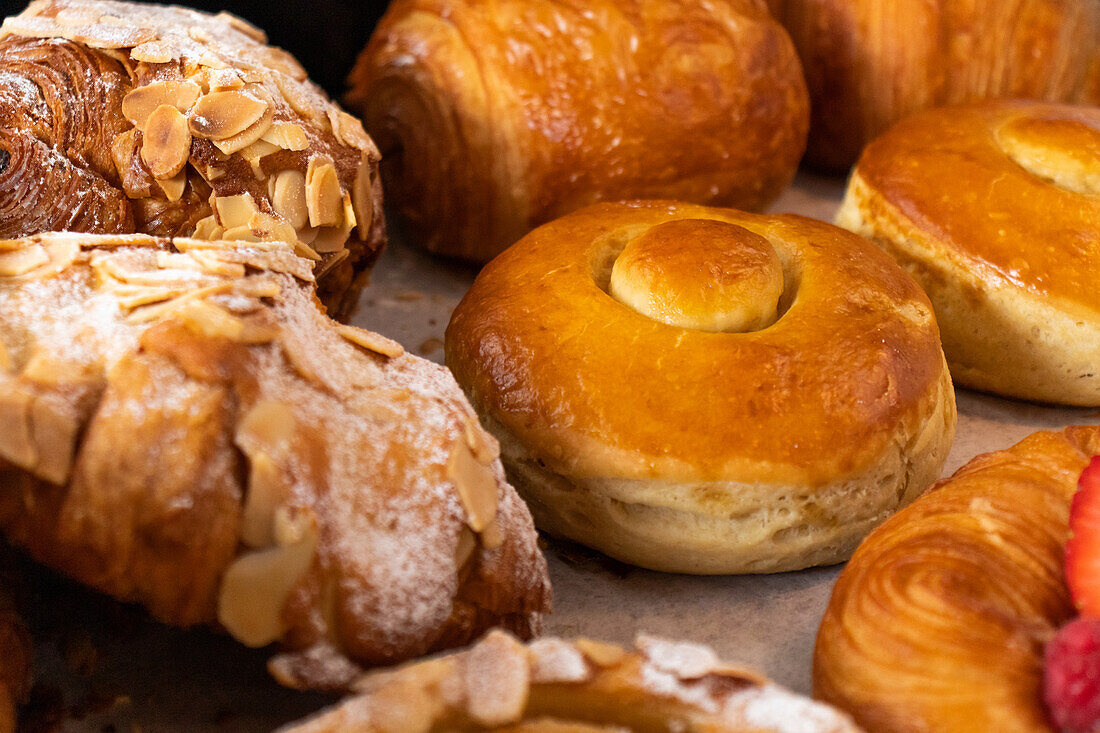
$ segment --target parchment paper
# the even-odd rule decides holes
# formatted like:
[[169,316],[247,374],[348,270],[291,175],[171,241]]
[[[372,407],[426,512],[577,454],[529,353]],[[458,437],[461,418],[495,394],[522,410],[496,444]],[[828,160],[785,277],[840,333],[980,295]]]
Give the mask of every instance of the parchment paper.
[[[304,715],[332,701],[326,698],[283,690],[269,680],[264,669],[265,651],[250,651],[210,632],[169,630],[148,621],[142,613],[81,591],[40,571],[31,575],[32,622],[43,644],[38,655],[40,683],[31,715],[32,721],[63,698],[66,705],[90,708],[69,713],[63,731],[262,731]],[[630,568],[573,544],[545,542],[555,594],[555,613],[546,620],[546,634],[583,635],[629,644],[637,631],[710,643],[725,659],[750,664],[798,692],[809,693],[812,646],[838,567],[767,576],[697,577],[667,575]],[[477,273],[475,268],[437,258],[401,243],[399,233],[391,232],[394,242],[378,264],[353,322],[396,338],[410,351],[441,363],[443,333],[451,312]],[[976,454],[1005,447],[1036,430],[1100,421],[1099,411],[1050,408],[958,390],[959,421],[957,438],[944,471],[949,474]],[[843,191],[843,181],[803,173],[772,209],[777,212],[792,212],[831,221]]]

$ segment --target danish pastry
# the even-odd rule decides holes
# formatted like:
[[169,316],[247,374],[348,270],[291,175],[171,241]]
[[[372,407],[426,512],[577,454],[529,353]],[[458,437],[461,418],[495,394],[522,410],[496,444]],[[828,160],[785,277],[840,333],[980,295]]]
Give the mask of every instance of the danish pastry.
[[1100,272],[1100,109],[1021,102],[988,102],[977,105],[929,111],[903,121],[868,146],[853,173],[836,223],[873,240],[895,257],[926,290],[936,311],[952,376],[961,384],[1007,396],[1072,405],[1100,405],[1100,293],[1095,286]]
[[981,730],[1014,732],[1051,730],[1042,704],[1043,646],[1074,613],[1062,571],[1070,505],[1081,471],[1100,448],[1100,426],[1088,426],[1035,434],[1009,449],[979,456],[875,531],[863,542],[839,577],[818,633],[814,659],[814,695],[849,712],[867,730],[967,732]]
[[807,159],[820,166],[845,170],[855,162],[864,146],[900,119],[927,108],[995,98],[1022,98],[1100,106],[1100,5],[1094,0],[986,0],[982,2],[930,2],[915,0],[767,0],[773,12],[789,32],[803,61],[812,103]]
[[548,579],[530,515],[505,479],[494,440],[484,432],[447,370],[404,353],[398,344],[374,333],[334,323],[316,305],[311,261],[294,255],[292,244],[56,233],[0,243],[0,511],[2,532],[36,559],[120,600],[143,603],[158,620],[177,625],[216,623],[247,646],[282,645],[269,667],[281,682],[295,687],[340,688],[359,673],[359,665],[388,664],[470,641],[494,625],[526,637],[536,632],[549,600]]
[[0,238],[15,238],[46,231],[70,230],[94,233],[140,233],[210,239],[295,241],[298,252],[314,260],[320,296],[336,315],[346,314],[357,300],[357,279],[373,262],[384,241],[377,149],[357,121],[326,98],[289,53],[266,45],[263,32],[226,13],[215,16],[181,8],[105,0],[35,0],[22,14],[7,19],[0,30]]
[[508,634],[494,630],[470,650],[367,676],[358,683],[359,694],[313,720],[284,729],[284,733],[375,733],[452,730],[521,733],[595,733],[599,731],[704,730],[716,733],[855,733],[859,729],[845,716],[827,706],[793,694],[750,671],[721,663],[708,647],[640,636],[633,651],[591,640],[540,639],[525,647]]
[[802,155],[809,118],[807,95],[797,55],[786,33],[757,0],[506,0],[490,3],[467,0],[394,0],[353,71],[347,104],[359,113],[386,156],[382,171],[388,196],[413,239],[435,252],[485,262],[540,224],[591,203],[635,198],[668,198],[753,209],[764,208],[790,182]]
[[842,561],[871,528],[926,489],[939,474],[955,432],[954,396],[931,307],[916,283],[868,242],[827,224],[795,216],[766,216],[667,202],[591,206],[538,229],[486,266],[454,313],[446,334],[446,361],[501,447],[505,465],[542,529],[581,542],[623,561],[653,569],[692,573],[768,572]]

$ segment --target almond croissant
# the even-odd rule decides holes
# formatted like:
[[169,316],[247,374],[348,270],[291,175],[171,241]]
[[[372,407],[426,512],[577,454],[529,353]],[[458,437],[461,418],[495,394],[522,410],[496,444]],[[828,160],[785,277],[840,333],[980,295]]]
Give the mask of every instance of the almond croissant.
[[143,603],[158,620],[177,625],[216,623],[248,646],[279,642],[284,650],[269,666],[280,681],[293,687],[340,688],[358,674],[360,665],[391,663],[469,641],[496,624],[530,637],[549,603],[548,579],[530,516],[504,477],[496,449],[446,369],[412,356],[383,336],[332,322],[316,304],[310,261],[297,256],[291,244],[158,239],[147,235],[93,235],[64,233],[0,242],[0,482],[0,529],[34,558],[118,599]]
[[316,261],[320,296],[339,316],[351,310],[358,290],[356,280],[373,262],[384,241],[377,149],[357,121],[326,98],[289,53],[267,45],[263,32],[226,13],[214,16],[187,9],[102,0],[38,0],[0,27],[0,237],[19,237],[46,231],[67,230],[95,233],[142,233],[210,239],[293,241],[299,253]]

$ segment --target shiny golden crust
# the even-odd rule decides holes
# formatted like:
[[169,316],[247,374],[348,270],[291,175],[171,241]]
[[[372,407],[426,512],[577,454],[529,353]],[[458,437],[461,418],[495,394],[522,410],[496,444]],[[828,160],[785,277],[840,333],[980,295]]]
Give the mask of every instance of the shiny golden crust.
[[494,630],[470,650],[367,676],[357,684],[360,694],[310,721],[283,729],[285,733],[428,733],[432,731],[486,731],[536,733],[697,730],[719,733],[826,733],[857,733],[858,728],[835,710],[782,689],[753,672],[721,663],[708,647],[640,636],[633,651],[591,640],[540,639],[525,647],[507,634]]
[[986,0],[982,2],[929,2],[919,0],[767,0],[773,12],[789,32],[802,59],[811,96],[812,121],[806,158],[817,165],[844,170],[855,162],[865,145],[903,117],[927,108],[995,98],[1021,98],[1100,106],[1100,5],[1093,0]]
[[855,170],[836,223],[876,241],[922,284],[935,307],[953,377],[961,384],[1009,396],[1072,405],[1100,405],[1100,373],[1097,369],[1100,334],[1100,248],[1100,111],[1092,108],[1010,102],[993,102],[920,114],[899,124],[868,147]]
[[341,687],[365,665],[391,663],[468,642],[494,624],[531,636],[549,602],[548,579],[530,516],[504,478],[495,447],[445,369],[404,353],[386,338],[329,321],[315,301],[310,262],[295,255],[290,244],[157,239],[144,235],[51,234],[0,243],[0,479],[0,529],[33,557],[121,600],[142,602],[158,619],[174,624],[218,623],[241,642],[255,647],[278,641],[284,650],[270,665],[279,681],[301,687]]
[[[540,527],[584,542],[622,560],[657,569],[699,573],[760,572],[843,560],[865,533],[937,478],[955,431],[954,397],[930,306],[915,282],[865,241],[826,224],[792,216],[769,217],[687,205],[655,202],[593,206],[540,228],[486,266],[454,313],[446,334],[447,362],[489,429],[498,436],[509,475],[528,500]],[[635,238],[676,219],[722,223],[736,239],[746,229],[770,241],[783,265],[785,287],[778,322],[762,330],[743,333],[705,333],[653,321],[607,295],[607,283],[616,257]]]
[[0,237],[19,237],[46,231],[68,230],[95,233],[129,233],[254,241],[297,241],[298,252],[315,260],[320,298],[339,316],[349,311],[357,297],[356,278],[368,269],[385,241],[377,151],[359,122],[327,99],[289,54],[267,44],[263,32],[226,13],[214,16],[187,9],[103,0],[36,0],[21,14],[5,20],[0,35]]
[[383,169],[387,194],[409,225],[412,236],[435,252],[486,262],[536,226],[590,203],[635,198],[665,198],[754,209],[765,207],[790,182],[803,151],[809,113],[801,69],[789,38],[757,0],[507,0],[491,3],[468,0],[398,0],[393,2],[352,73],[348,104],[360,114],[387,157]]
[[814,663],[815,695],[850,712],[867,730],[884,731],[1049,731],[1041,700],[1044,643],[1074,614],[1064,579],[1063,560],[1070,504],[1079,476],[1091,456],[1100,453],[1100,426],[1068,428],[1064,433],[1038,432],[1009,449],[979,456],[885,524],[864,541],[838,579],[818,634]]

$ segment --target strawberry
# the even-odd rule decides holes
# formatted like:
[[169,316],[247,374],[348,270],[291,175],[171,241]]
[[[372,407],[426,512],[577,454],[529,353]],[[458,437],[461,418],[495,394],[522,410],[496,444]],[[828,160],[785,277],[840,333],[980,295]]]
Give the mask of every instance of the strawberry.
[[1044,686],[1044,698],[1050,717],[1056,728],[1064,733],[1090,733],[1097,730],[1100,719],[1100,619],[1078,618],[1063,627],[1047,645],[1045,651]]
[[1100,618],[1100,456],[1095,456],[1081,475],[1071,506],[1069,524],[1071,535],[1065,549],[1065,571],[1071,597],[1076,607],[1083,616]]

